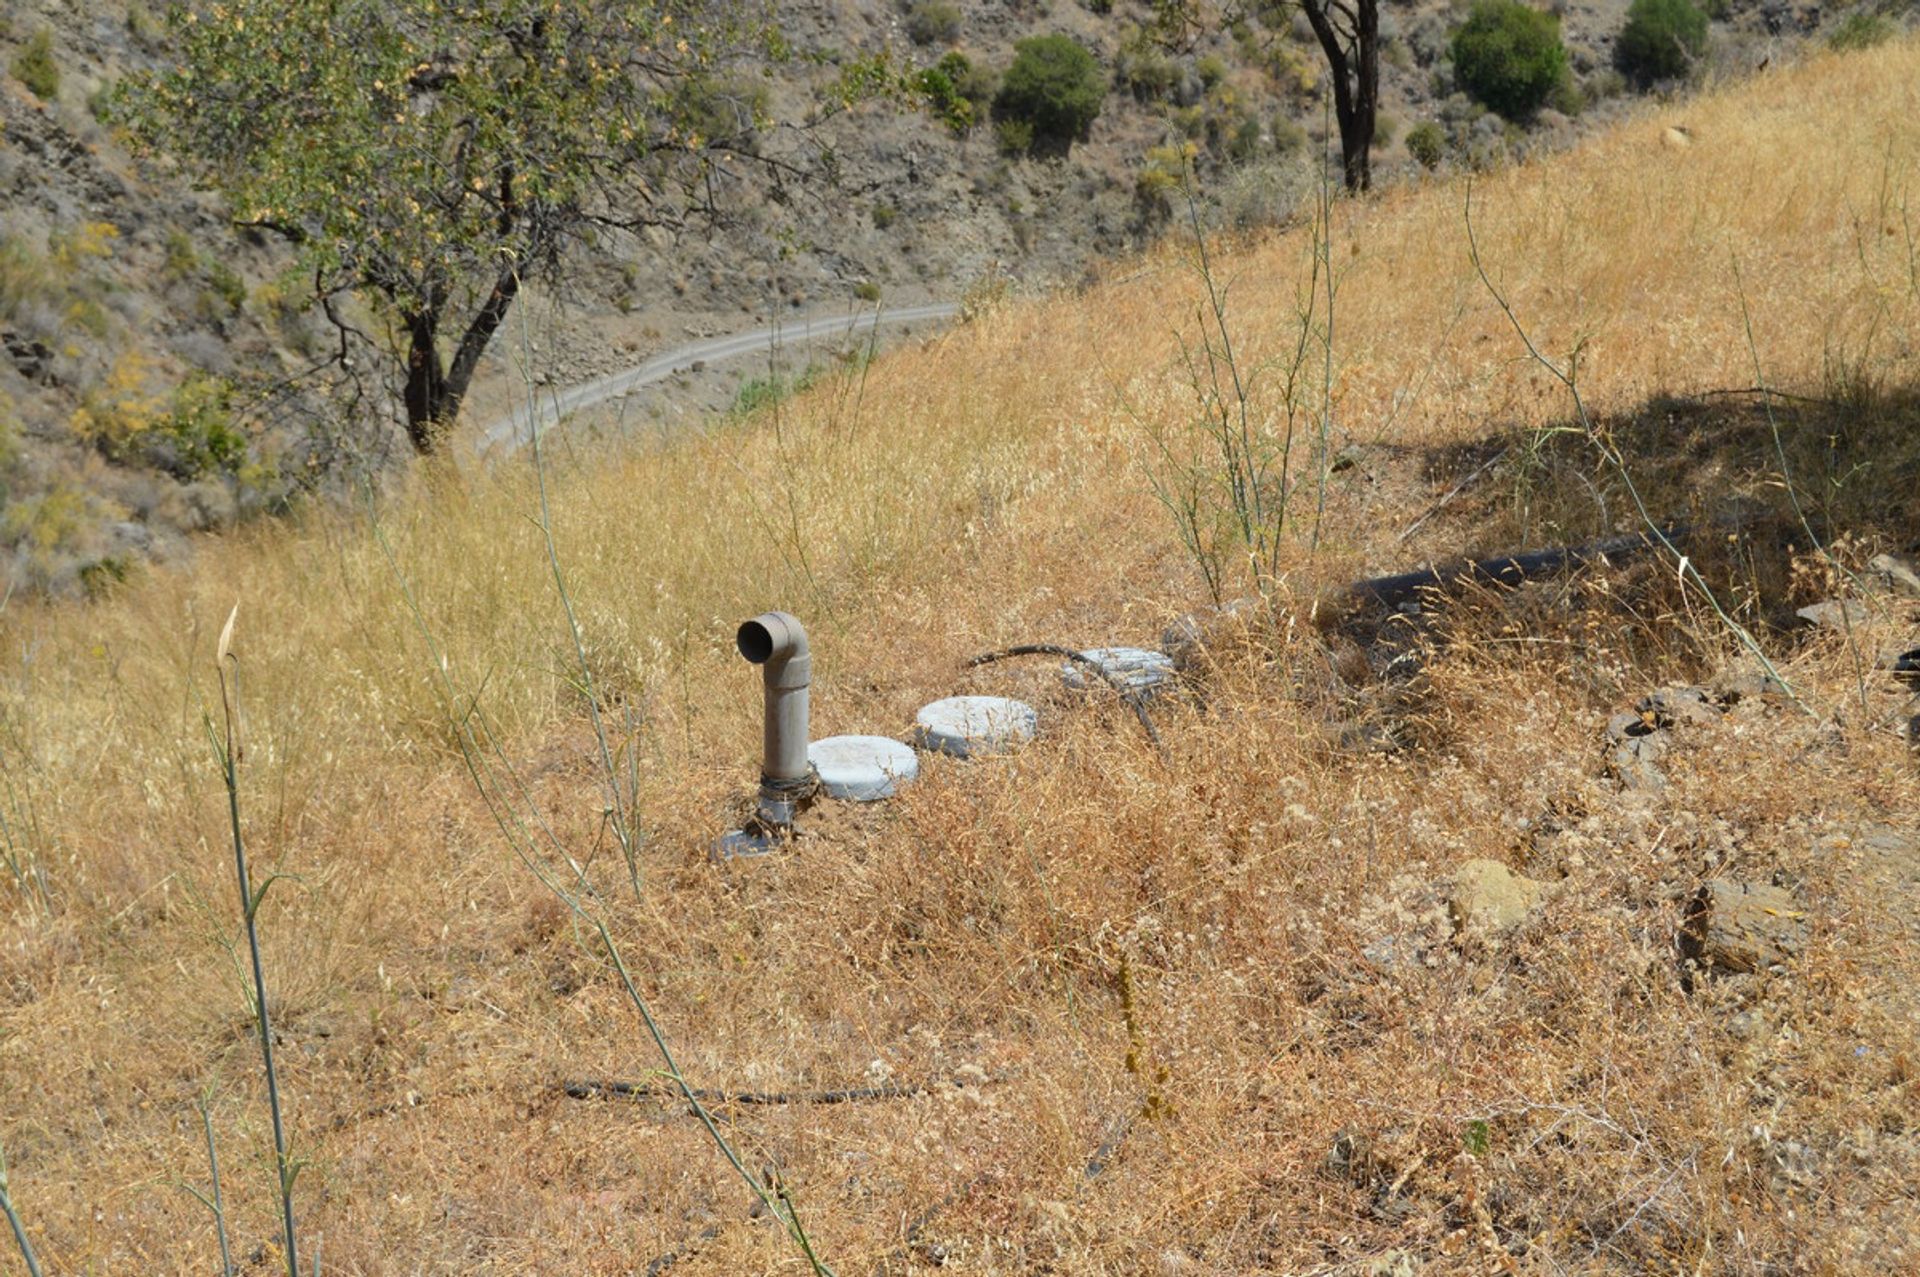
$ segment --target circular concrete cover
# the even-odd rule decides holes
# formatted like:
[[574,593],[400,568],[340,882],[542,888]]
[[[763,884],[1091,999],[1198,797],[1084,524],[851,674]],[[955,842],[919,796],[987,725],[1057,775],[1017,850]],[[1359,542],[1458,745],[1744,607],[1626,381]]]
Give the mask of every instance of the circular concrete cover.
[[897,740],[876,736],[849,735],[826,738],[809,745],[809,758],[827,795],[836,799],[864,802],[892,797],[898,784],[913,780],[918,774],[918,758],[912,748]]
[[1038,715],[1032,706],[1013,699],[986,696],[958,696],[937,701],[923,708],[916,717],[915,740],[924,748],[944,752],[962,758],[1001,751],[1032,739],[1036,731]]
[[[1084,650],[1082,654],[1128,691],[1138,695],[1150,694],[1171,679],[1175,670],[1172,658],[1162,652],[1132,647],[1105,647]],[[1099,681],[1096,675],[1075,661],[1063,665],[1063,679],[1070,688],[1087,688]]]

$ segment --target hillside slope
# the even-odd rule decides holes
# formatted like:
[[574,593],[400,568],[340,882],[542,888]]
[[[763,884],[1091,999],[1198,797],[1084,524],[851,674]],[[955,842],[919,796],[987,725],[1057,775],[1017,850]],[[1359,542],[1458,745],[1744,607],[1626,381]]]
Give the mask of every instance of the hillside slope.
[[[242,529],[90,606],[13,601],[1,616],[0,1069],[10,1193],[50,1271],[207,1272],[217,1261],[208,1214],[173,1183],[206,1181],[198,1096],[208,1094],[235,1253],[257,1272],[277,1263],[268,1135],[235,938],[225,797],[207,740],[217,638],[236,600],[244,816],[258,874],[283,872],[259,913],[306,1242],[334,1273],[635,1272],[797,1272],[800,1260],[676,1099],[570,1099],[564,1082],[658,1079],[659,1060],[592,928],[571,919],[511,847],[589,896],[694,1086],[764,1094],[882,1088],[838,1104],[713,1102],[751,1174],[776,1180],[835,1270],[1095,1273],[1904,1272],[1920,1263],[1920,1102],[1915,1031],[1920,772],[1900,729],[1915,708],[1880,658],[1920,643],[1920,615],[1864,565],[1920,543],[1920,43],[1784,66],[1721,92],[1639,113],[1561,156],[1335,205],[1331,224],[1210,248],[1260,455],[1297,442],[1268,606],[1223,623],[1190,691],[1154,704],[1165,757],[1110,700],[1069,693],[1051,662],[966,667],[968,656],[1016,642],[1148,642],[1209,592],[1156,489],[1208,468],[1207,290],[1190,247],[1172,244],[1070,294],[982,306],[967,324],[740,420],[641,449],[566,443],[493,472],[429,466],[376,507]],[[1006,759],[938,759],[892,804],[816,811],[796,847],[760,862],[708,862],[757,778],[759,677],[730,648],[737,619],[777,605],[813,627],[815,732],[905,732],[920,704],[961,690],[1022,695],[1043,709],[1041,738]],[[1787,686],[1768,679],[1669,557],[1367,617],[1313,608],[1327,586],[1435,558],[1635,529],[1634,492],[1656,519],[1692,519],[1713,597],[1765,648]],[[1758,972],[1700,967],[1698,900],[1713,881],[1770,901]],[[1545,355],[1577,361],[1586,422],[1525,349],[1468,256],[1468,203],[1481,265]],[[640,828],[637,891],[609,829],[605,755]],[[1795,608],[1839,594],[1843,630],[1789,625]],[[1504,911],[1470,888],[1502,877],[1483,860],[1523,876]],[[1310,287],[1333,264],[1333,335]],[[1815,553],[1788,489],[1833,551]],[[579,629],[556,595],[544,525]],[[1231,514],[1198,488],[1208,530]]]

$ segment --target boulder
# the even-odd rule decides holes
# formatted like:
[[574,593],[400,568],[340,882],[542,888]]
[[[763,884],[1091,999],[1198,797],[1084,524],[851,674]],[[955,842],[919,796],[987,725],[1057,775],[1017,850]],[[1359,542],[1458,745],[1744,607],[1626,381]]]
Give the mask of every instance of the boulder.
[[1890,592],[1920,600],[1920,561],[1908,556],[1885,553],[1874,556],[1868,563],[1868,568]]
[[1520,926],[1538,903],[1545,889],[1543,884],[1514,873],[1502,863],[1488,859],[1473,859],[1456,868],[1451,878],[1449,909],[1458,933],[1475,933],[1482,938],[1497,938]]
[[1703,884],[1688,906],[1681,933],[1682,953],[1710,972],[1758,972],[1787,967],[1804,949],[1808,933],[1806,915],[1790,892],[1781,887],[1720,878]]
[[1867,605],[1857,600],[1835,600],[1829,599],[1797,610],[1796,616],[1815,627],[1839,633],[1848,633],[1867,624],[1872,619],[1872,611]]

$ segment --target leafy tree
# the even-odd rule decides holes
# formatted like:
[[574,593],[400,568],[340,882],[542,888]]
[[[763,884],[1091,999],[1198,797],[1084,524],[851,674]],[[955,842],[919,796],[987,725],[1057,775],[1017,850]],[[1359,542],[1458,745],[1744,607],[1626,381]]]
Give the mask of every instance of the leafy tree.
[[1706,15],[1688,0],[1633,0],[1615,47],[1615,64],[1622,73],[1643,86],[1684,76],[1705,48],[1708,24]]
[[1073,140],[1084,138],[1093,120],[1098,117],[1107,89],[1107,82],[1090,52],[1067,35],[1049,35],[1020,40],[1015,47],[1015,58],[1004,77],[994,103],[995,113],[1005,120],[1031,127],[1033,143],[1066,150]]
[[279,234],[299,248],[314,294],[340,338],[330,364],[358,379],[362,353],[397,373],[407,435],[420,452],[432,450],[459,409],[485,351],[527,279],[556,276],[570,247],[613,231],[679,226],[719,215],[729,194],[753,177],[777,183],[799,170],[761,151],[761,94],[727,68],[741,54],[780,55],[779,38],[741,3],[703,0],[185,0],[169,15],[178,57],[173,69],[131,84],[122,111],[145,141],[181,155],[228,198],[240,223]]
[[1508,119],[1524,119],[1538,110],[1567,75],[1568,58],[1560,37],[1558,18],[1515,0],[1476,0],[1467,21],[1454,33],[1452,51],[1456,79],[1471,96]]

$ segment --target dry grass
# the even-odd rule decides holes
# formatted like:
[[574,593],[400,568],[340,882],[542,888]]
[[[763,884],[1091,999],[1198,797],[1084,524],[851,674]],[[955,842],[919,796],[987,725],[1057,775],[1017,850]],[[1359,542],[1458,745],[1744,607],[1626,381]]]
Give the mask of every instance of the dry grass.
[[[638,715],[646,893],[635,901],[600,822],[604,792],[524,473],[421,472],[378,516],[463,695],[477,695],[557,833],[607,881],[615,931],[695,1085],[771,1090],[969,1077],[973,1085],[880,1104],[728,1110],[753,1164],[777,1164],[822,1252],[842,1274],[926,1264],[906,1224],[942,1202],[920,1236],[961,1272],[1354,1272],[1396,1246],[1429,1272],[1899,1272],[1918,1265],[1913,910],[1856,835],[1920,809],[1920,775],[1884,722],[1898,700],[1876,687],[1862,717],[1839,642],[1805,644],[1786,665],[1821,718],[1758,702],[1678,742],[1664,798],[1625,799],[1599,765],[1604,714],[1662,679],[1715,666],[1725,637],[1651,573],[1465,608],[1404,714],[1418,749],[1358,758],[1324,748],[1325,699],[1285,694],[1316,677],[1320,637],[1302,626],[1269,639],[1274,661],[1226,662],[1204,703],[1163,710],[1164,766],[1125,717],[1064,699],[1047,669],[960,672],[965,655],[1010,641],[1147,640],[1199,587],[1142,475],[1138,411],[1165,420],[1186,410],[1174,338],[1200,291],[1172,251],[1079,296],[1008,307],[755,422],[636,455],[587,450],[556,460],[555,530],[602,696]],[[0,1057],[10,1186],[51,1272],[217,1271],[211,1221],[175,1183],[205,1174],[196,1095],[211,1080],[236,1254],[263,1273],[275,1262],[271,1155],[224,904],[222,788],[203,730],[218,625],[240,599],[249,846],[291,882],[261,912],[306,1243],[333,1273],[631,1272],[717,1228],[674,1272],[796,1271],[801,1262],[683,1114],[560,1099],[562,1078],[642,1076],[655,1065],[613,976],[585,936],[505,851],[463,773],[429,659],[365,514],[322,514],[204,544],[194,571],[135,582],[103,606],[8,607],[0,700],[5,816],[50,886],[51,908],[0,880]],[[1818,394],[1865,377],[1911,389],[1920,327],[1904,202],[1920,177],[1920,48],[1910,43],[1781,70],[1474,187],[1482,255],[1548,348],[1583,342],[1584,391],[1601,413],[1633,413],[1658,395],[1753,384],[1731,267],[1737,260],[1769,381]],[[1459,182],[1340,209],[1339,421],[1371,460],[1336,477],[1321,556],[1290,555],[1289,591],[1515,532],[1531,515],[1479,499],[1394,542],[1436,487],[1419,464],[1442,450],[1563,421],[1567,405],[1521,354],[1467,263]],[[930,768],[895,804],[827,815],[793,856],[716,870],[704,851],[753,780],[758,682],[729,650],[733,622],[770,604],[800,612],[814,629],[816,732],[902,730],[919,703],[960,689],[1025,689],[1051,709],[1045,738],[1014,759]],[[1684,985],[1672,938],[1687,891],[1714,873],[1794,882],[1817,920],[1813,946],[1789,976]],[[1555,883],[1543,916],[1498,948],[1444,939],[1432,884],[1477,855]],[[1285,236],[1233,251],[1231,321],[1252,362],[1285,347],[1306,247]],[[1362,955],[1389,935],[1423,956],[1383,968]],[[1862,629],[1867,645],[1898,642],[1908,621],[1891,611]],[[1119,1122],[1129,1131],[1098,1178],[1082,1168]]]

